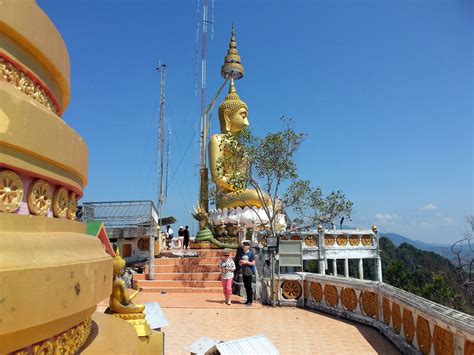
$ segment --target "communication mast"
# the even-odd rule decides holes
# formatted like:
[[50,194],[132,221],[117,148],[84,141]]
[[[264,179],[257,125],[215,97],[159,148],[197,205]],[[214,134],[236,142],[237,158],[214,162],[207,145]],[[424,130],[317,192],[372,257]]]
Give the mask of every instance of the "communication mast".
[[[166,92],[166,64],[161,64],[161,60],[156,70],[160,72],[160,108],[158,128],[158,142],[157,146],[158,166],[158,178],[157,201],[158,234],[160,233],[163,214],[164,192],[165,194],[164,182],[164,178],[167,173],[165,173],[165,114]],[[150,236],[149,273],[149,279],[154,280],[154,238]]]
[[[202,21],[201,48],[201,95],[200,99],[201,107],[201,122],[200,145],[200,182],[199,201],[203,202],[203,196],[207,196],[208,174],[206,164],[206,134],[207,126],[205,122],[206,100],[206,88],[207,66],[207,46],[208,24],[211,24],[211,40],[213,35],[214,9],[214,0],[212,0],[212,12],[211,16],[212,20],[208,22],[208,0],[203,0]],[[203,207],[207,210],[208,206],[207,197]],[[199,3],[198,1],[198,15],[199,13]],[[198,36],[196,38],[197,41]],[[196,49],[197,51],[197,44]]]
[[161,220],[162,216],[162,208],[164,201],[164,196],[165,190],[164,186],[165,170],[165,122],[166,84],[166,64],[161,64],[161,61],[159,65],[156,69],[160,72],[160,108],[158,130],[158,144],[157,149],[159,165],[158,170],[158,181],[157,208],[158,216]]

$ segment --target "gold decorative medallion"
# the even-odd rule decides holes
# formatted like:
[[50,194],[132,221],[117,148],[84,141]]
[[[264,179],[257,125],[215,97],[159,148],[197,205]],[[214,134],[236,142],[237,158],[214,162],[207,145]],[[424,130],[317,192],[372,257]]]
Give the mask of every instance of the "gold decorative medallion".
[[21,180],[18,175],[14,172],[9,170],[4,170],[0,172],[0,212],[12,212],[16,211],[19,207],[21,203],[23,197],[24,191],[23,184]]
[[339,297],[337,289],[334,285],[325,285],[324,292],[326,302],[330,305],[335,307],[338,305]]
[[359,236],[355,235],[351,235],[349,238],[349,244],[352,246],[356,246],[360,244],[360,240]]
[[365,246],[371,246],[372,244],[372,236],[370,235],[363,235],[361,238],[362,245]]
[[424,354],[429,354],[431,348],[432,336],[431,338],[430,327],[428,321],[424,318],[420,316],[417,317],[416,326],[416,334],[419,350]]
[[65,218],[67,217],[68,205],[69,201],[67,188],[63,187],[59,187],[61,188],[57,189],[54,195],[52,204],[53,214],[56,217],[61,218]]
[[383,306],[382,304],[383,310],[383,320],[386,325],[390,325],[391,313],[390,304],[390,300],[384,297],[383,300]]
[[283,282],[282,289],[282,294],[285,299],[290,299],[294,300],[299,299],[302,293],[302,288],[299,282],[298,281],[290,280],[286,280]]
[[454,344],[453,333],[440,327],[436,325],[434,329],[434,335],[433,333],[434,341],[434,353],[437,354],[449,355],[454,354]]
[[149,245],[150,247],[149,239],[147,238],[140,238],[137,244],[138,247],[140,251],[149,251]]
[[351,288],[343,288],[341,295],[342,300],[343,308],[349,311],[354,311],[357,305],[357,297],[355,291]]
[[403,309],[403,326],[405,338],[406,341],[411,344],[413,341],[415,328],[414,325],[413,315],[411,311],[407,309]]
[[401,329],[401,325],[402,321],[400,307],[397,303],[392,303],[392,316],[393,326],[395,333],[399,334]]
[[377,312],[377,298],[375,293],[367,291],[364,291],[361,296],[362,309],[364,314],[371,317],[375,317]]
[[41,216],[47,216],[51,206],[52,202],[52,190],[50,186],[46,180],[39,179],[32,183],[29,188],[28,199],[28,205],[30,213]]
[[314,302],[321,302],[323,298],[323,292],[321,284],[316,282],[312,282],[311,285],[311,296]]
[[337,243],[339,246],[343,246],[347,245],[348,241],[348,237],[345,235],[338,235],[337,239]]
[[324,236],[325,240],[325,245],[328,246],[333,246],[335,243],[335,239],[334,235],[326,235]]
[[315,247],[317,245],[318,239],[317,241],[317,236],[313,235],[308,235],[305,239],[304,241],[306,246],[311,247]]
[[77,219],[76,218],[77,204],[76,194],[73,192],[71,192],[69,196],[68,206],[67,213],[67,218],[73,220]]

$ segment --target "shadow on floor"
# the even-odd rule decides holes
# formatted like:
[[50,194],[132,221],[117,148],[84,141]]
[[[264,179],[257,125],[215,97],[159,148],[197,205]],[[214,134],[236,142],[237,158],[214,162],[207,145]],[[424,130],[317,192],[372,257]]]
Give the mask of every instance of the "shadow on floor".
[[[349,320],[342,318],[316,310],[305,308],[301,308],[309,312],[315,313],[321,316],[341,322],[355,327],[359,332],[378,354],[391,355],[395,355],[402,354],[391,341],[387,338],[381,333],[377,329],[367,325],[359,324],[357,322]],[[390,343],[391,347],[387,349],[386,343]]]

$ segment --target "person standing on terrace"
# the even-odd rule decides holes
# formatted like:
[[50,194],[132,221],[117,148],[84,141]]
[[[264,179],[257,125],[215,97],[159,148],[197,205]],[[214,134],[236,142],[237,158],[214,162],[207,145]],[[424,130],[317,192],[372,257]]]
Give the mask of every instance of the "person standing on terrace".
[[225,299],[225,304],[229,305],[231,304],[232,286],[234,275],[234,271],[236,267],[231,255],[230,251],[225,251],[223,255],[224,257],[221,263],[221,276],[220,276],[222,283],[223,287],[223,291]]

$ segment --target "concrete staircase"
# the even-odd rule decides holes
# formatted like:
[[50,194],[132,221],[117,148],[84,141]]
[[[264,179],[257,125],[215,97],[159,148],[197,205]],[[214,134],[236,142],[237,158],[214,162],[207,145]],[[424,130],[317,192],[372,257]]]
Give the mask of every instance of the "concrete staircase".
[[191,250],[185,251],[185,253],[198,252],[198,257],[173,257],[172,251],[163,251],[158,258],[154,259],[155,271],[155,275],[154,280],[146,280],[146,274],[134,274],[134,287],[139,287],[145,292],[189,293],[222,293],[222,283],[218,280],[220,273],[220,264],[223,258],[224,250],[214,250]]

